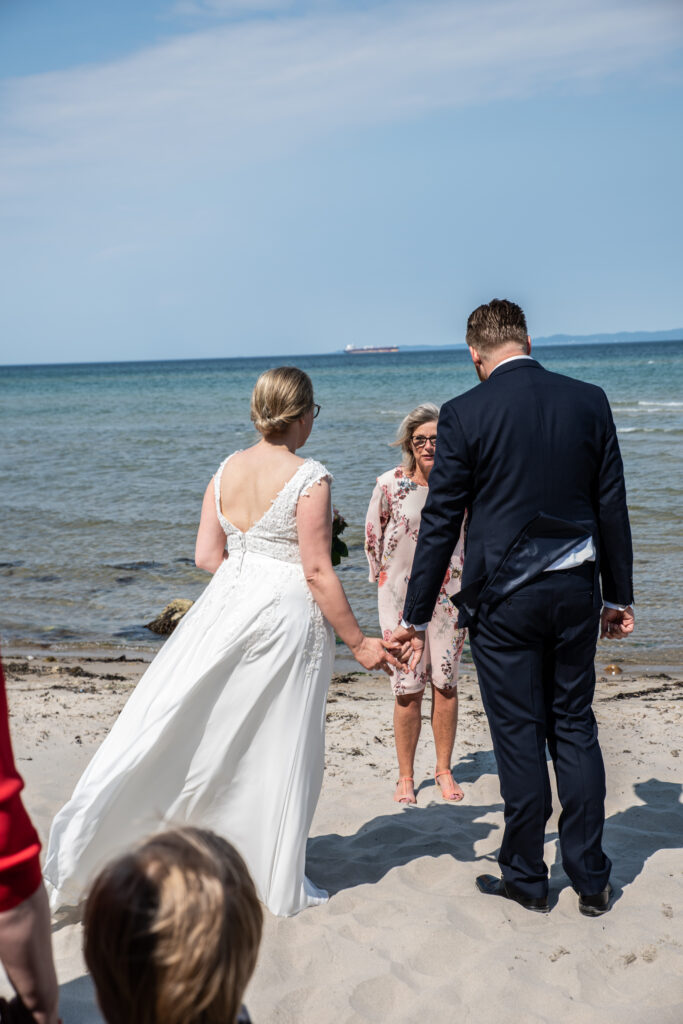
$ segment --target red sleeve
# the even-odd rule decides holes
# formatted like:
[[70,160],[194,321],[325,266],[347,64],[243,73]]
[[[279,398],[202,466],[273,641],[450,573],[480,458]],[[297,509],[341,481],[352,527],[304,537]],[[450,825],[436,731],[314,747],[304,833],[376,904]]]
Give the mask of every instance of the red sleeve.
[[20,793],[24,784],[15,767],[10,738],[4,675],[0,664],[0,912],[9,910],[25,900],[36,890],[41,882],[40,854],[40,841],[21,800]]

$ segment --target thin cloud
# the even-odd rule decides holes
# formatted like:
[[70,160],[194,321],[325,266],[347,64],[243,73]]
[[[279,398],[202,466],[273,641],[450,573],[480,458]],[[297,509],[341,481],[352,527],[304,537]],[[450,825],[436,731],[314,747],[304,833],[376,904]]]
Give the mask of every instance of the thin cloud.
[[[432,111],[529,96],[552,90],[580,87],[663,60],[681,41],[679,8],[671,2],[634,3],[629,0],[556,0],[526,0],[441,2],[424,0],[362,8],[329,8],[324,4],[277,19],[249,18],[182,35],[112,63],[11,80],[4,85],[4,115],[0,124],[5,137],[2,186],[16,196],[28,187],[34,175],[77,171],[89,180],[128,177],[176,173],[211,162],[215,168],[228,167],[340,128],[413,118]],[[219,0],[203,0],[201,6],[250,8],[255,15],[265,8],[261,0],[233,4]],[[273,0],[271,8],[287,6]]]
[[295,5],[293,0],[176,0],[171,9],[171,15],[183,17],[231,17],[249,15],[273,14],[291,10]]
[[[348,12],[351,7],[366,8],[370,5],[362,0],[176,0],[171,9],[171,15],[187,18],[195,17],[216,18],[256,17],[289,14],[304,14],[325,9],[336,9]],[[392,3],[394,0],[375,0],[375,6]]]

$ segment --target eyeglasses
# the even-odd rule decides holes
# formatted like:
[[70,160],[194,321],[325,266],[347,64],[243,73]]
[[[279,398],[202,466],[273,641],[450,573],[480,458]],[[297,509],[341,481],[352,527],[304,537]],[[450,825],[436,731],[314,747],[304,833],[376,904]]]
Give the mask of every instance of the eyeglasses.
[[424,448],[428,443],[435,447],[437,439],[436,435],[425,436],[421,435],[417,435],[412,438],[412,443],[415,448],[420,449]]
[[314,420],[319,415],[321,408],[320,404],[314,403],[312,407],[314,411],[313,415]]

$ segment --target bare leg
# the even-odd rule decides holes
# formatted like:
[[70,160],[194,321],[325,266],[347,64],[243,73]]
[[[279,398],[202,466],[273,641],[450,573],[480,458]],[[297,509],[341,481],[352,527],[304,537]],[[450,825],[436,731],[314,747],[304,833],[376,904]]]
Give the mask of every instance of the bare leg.
[[397,696],[394,709],[394,731],[400,778],[394,797],[397,802],[413,804],[417,802],[412,781],[414,770],[414,759],[421,728],[421,709],[423,692]]
[[51,948],[50,915],[47,894],[42,883],[33,895],[11,910],[0,913],[0,956],[10,981],[37,1024],[58,1024],[58,988]]
[[464,794],[461,788],[453,779],[451,773],[451,762],[457,726],[458,710],[457,687],[450,690],[441,690],[432,685],[432,700],[431,721],[435,744],[437,781],[445,798],[456,801],[462,800]]

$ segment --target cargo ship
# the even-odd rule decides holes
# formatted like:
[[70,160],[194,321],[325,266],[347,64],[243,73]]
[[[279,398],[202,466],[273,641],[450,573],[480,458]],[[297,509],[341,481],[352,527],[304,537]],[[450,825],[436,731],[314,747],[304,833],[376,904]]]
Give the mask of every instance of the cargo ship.
[[355,355],[366,354],[376,354],[395,353],[399,351],[398,346],[359,346],[347,345],[343,351],[347,354]]

